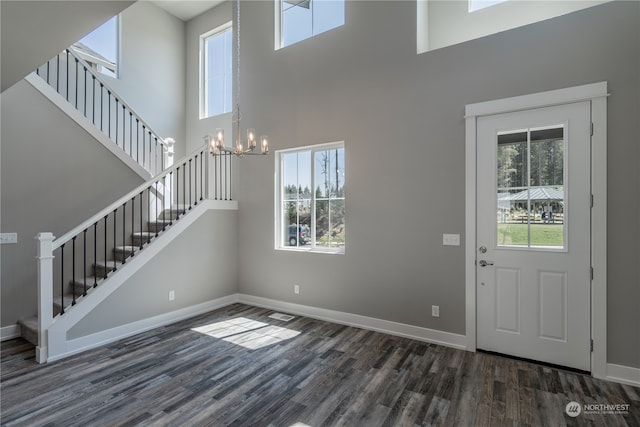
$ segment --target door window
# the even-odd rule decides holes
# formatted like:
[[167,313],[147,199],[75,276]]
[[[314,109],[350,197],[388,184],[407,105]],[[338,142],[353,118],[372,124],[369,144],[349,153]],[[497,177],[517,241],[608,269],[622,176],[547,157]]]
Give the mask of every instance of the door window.
[[566,232],[565,201],[566,179],[564,125],[543,128],[535,128],[498,132],[497,137],[496,204],[497,208],[496,235],[497,247],[515,247],[545,249],[566,249]]

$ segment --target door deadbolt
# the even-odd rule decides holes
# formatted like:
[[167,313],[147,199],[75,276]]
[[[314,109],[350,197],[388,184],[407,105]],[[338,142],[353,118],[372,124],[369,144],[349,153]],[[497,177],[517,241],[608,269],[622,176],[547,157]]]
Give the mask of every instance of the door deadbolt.
[[484,246],[482,246],[479,248],[479,252],[484,254],[485,253],[487,252],[487,248]]

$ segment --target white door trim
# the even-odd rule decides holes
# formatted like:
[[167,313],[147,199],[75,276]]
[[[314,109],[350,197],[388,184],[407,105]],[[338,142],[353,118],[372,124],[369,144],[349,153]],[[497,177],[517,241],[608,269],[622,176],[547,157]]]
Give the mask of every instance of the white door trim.
[[607,81],[591,84],[514,97],[471,104],[465,107],[466,130],[465,169],[466,173],[465,186],[466,205],[465,212],[465,232],[467,237],[465,247],[466,332],[466,349],[475,352],[477,344],[476,323],[476,207],[476,159],[477,117],[525,110],[591,100],[593,131],[591,150],[591,189],[593,197],[593,204],[591,220],[591,263],[593,270],[591,293],[592,308],[591,325],[593,344],[593,352],[591,356],[592,375],[597,378],[606,378],[607,374],[606,292],[607,262],[607,217],[606,213],[607,199],[607,165]]

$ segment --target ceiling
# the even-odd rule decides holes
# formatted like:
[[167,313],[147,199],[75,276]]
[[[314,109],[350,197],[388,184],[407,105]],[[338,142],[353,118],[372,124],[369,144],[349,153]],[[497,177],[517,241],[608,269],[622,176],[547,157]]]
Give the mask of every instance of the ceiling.
[[224,2],[226,0],[151,0],[151,1],[171,14],[184,21],[187,21],[216,6]]

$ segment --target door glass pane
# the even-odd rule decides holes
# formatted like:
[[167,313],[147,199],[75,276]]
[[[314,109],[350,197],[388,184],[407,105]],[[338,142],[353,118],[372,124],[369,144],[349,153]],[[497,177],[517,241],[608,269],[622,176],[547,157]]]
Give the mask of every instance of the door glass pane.
[[497,168],[496,172],[497,190],[497,221],[496,234],[498,246],[538,248],[565,248],[565,231],[564,220],[565,158],[564,128],[560,126],[550,128],[519,130],[499,133],[497,140]]

